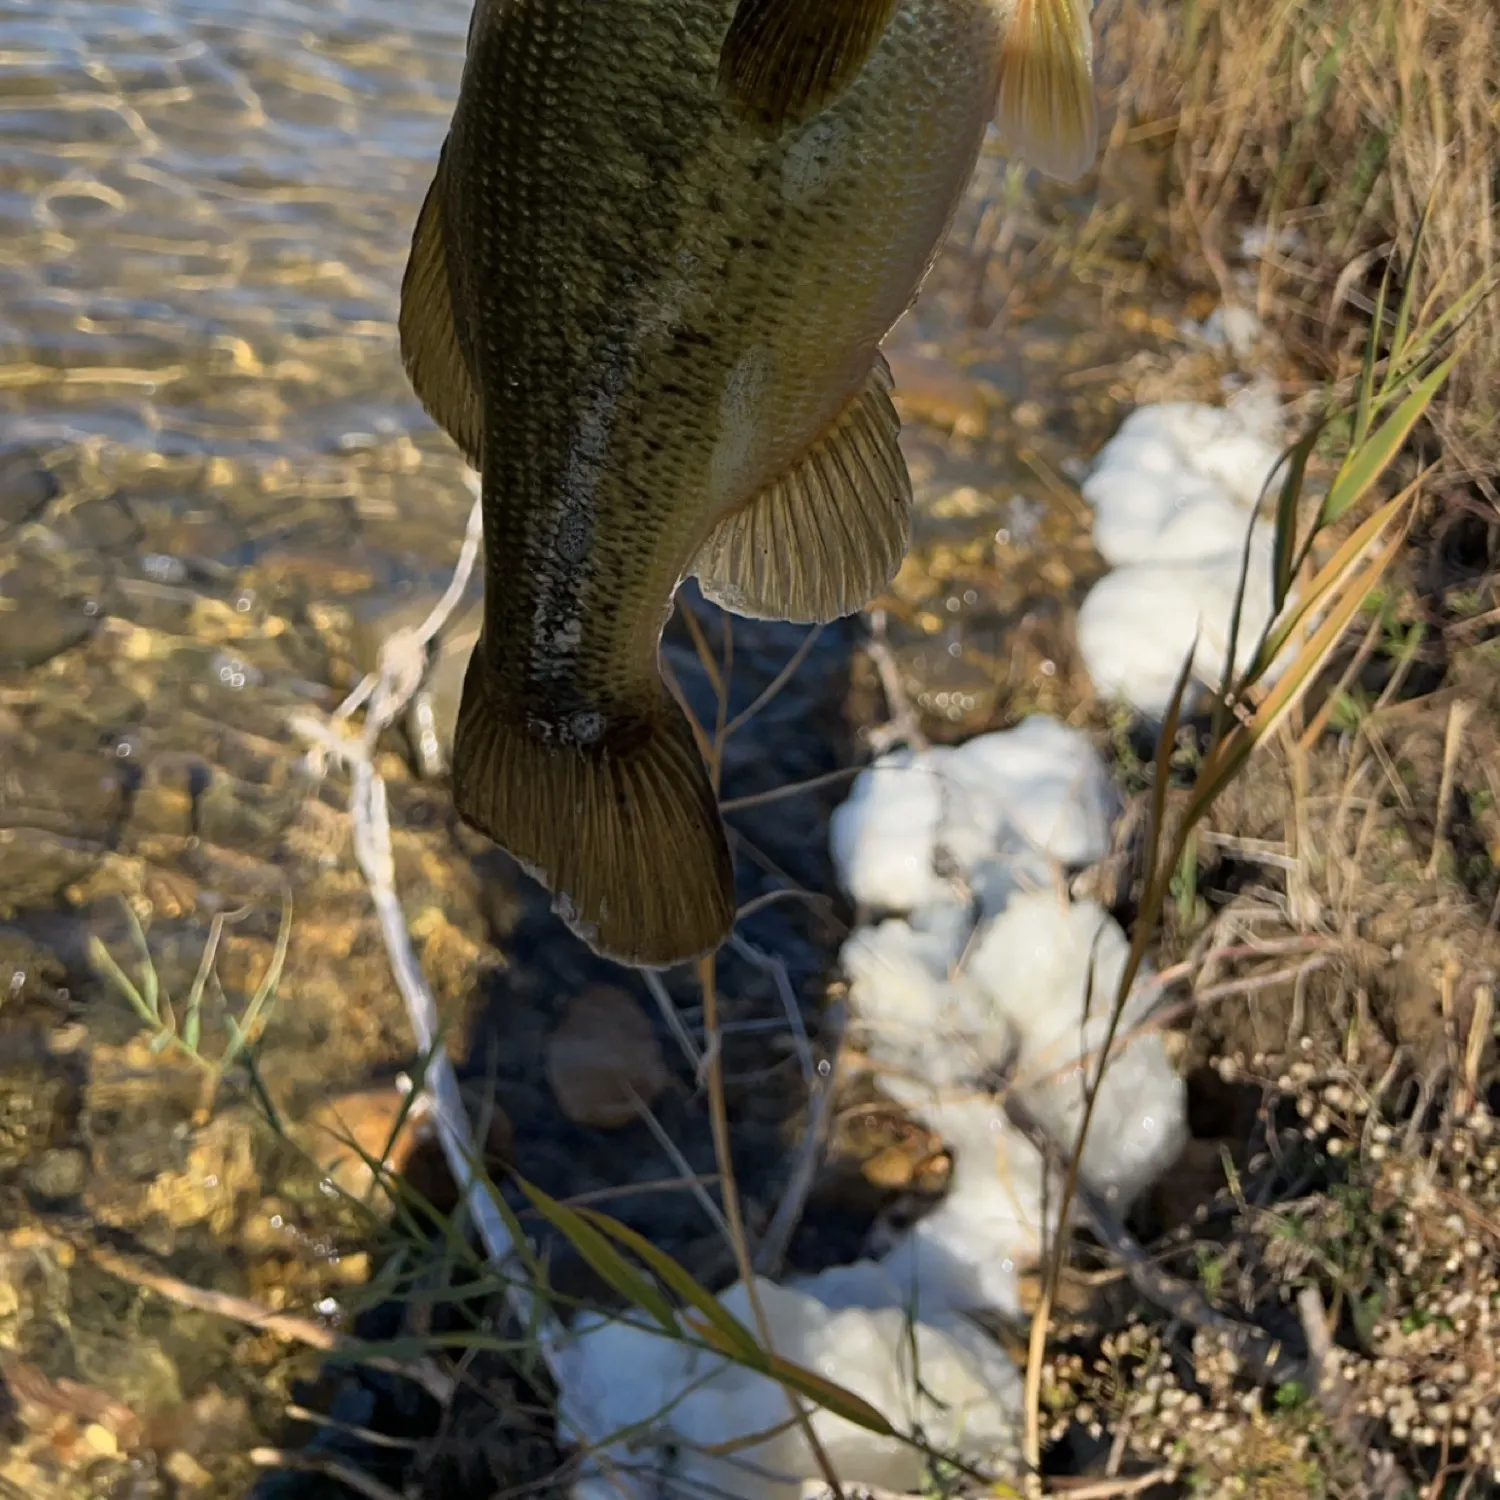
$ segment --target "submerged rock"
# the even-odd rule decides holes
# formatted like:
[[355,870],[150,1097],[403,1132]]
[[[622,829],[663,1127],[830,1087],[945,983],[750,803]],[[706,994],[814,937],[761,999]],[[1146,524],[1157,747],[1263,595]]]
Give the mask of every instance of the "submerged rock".
[[630,994],[618,988],[599,986],[584,991],[570,1002],[562,1022],[548,1041],[546,1064],[548,1080],[564,1114],[573,1122],[601,1129],[620,1129],[638,1119],[638,1103],[649,1105],[671,1081],[662,1050],[648,1017]]

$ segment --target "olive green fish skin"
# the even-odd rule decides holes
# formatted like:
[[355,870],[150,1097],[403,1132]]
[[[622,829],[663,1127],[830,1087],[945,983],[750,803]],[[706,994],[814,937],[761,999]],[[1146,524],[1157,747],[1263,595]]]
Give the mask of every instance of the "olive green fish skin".
[[970,174],[992,103],[1002,17],[991,0],[903,0],[865,70],[823,114],[774,134],[732,107],[717,85],[721,51],[736,0],[480,0],[445,160],[442,206],[457,334],[482,406],[487,610],[480,656],[493,709],[520,717],[537,740],[562,746],[646,733],[661,695],[655,652],[675,588],[715,520],[753,496],[817,441],[869,375],[880,339],[913,298]]
[[556,911],[601,954],[658,968],[713,952],[735,921],[734,872],[715,792],[689,723],[662,681],[657,650],[676,586],[690,571],[725,608],[765,617],[823,621],[862,607],[891,579],[909,539],[910,490],[879,342],[913,299],[958,204],[996,101],[1009,0],[813,0],[827,10],[797,10],[802,0],[478,0],[458,104],[402,287],[403,358],[424,404],[482,470],[486,583],[483,627],[466,676],[452,756],[455,806],[551,889]]

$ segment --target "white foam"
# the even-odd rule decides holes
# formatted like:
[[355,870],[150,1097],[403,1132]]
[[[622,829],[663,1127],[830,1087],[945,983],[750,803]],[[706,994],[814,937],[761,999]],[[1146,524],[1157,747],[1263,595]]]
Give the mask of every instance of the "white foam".
[[[1043,892],[1016,896],[971,950],[967,972],[992,1001],[995,1017],[1008,1023],[1017,1042],[1014,1084],[1032,1114],[1066,1153],[1074,1149],[1098,1059],[1089,1055],[1103,1045],[1128,958],[1129,943],[1118,923],[1094,901],[1074,902]],[[1125,1002],[1082,1157],[1081,1174],[1123,1213],[1142,1189],[1174,1163],[1185,1140],[1186,1091],[1169,1064],[1159,1032],[1134,1033],[1158,998],[1150,970],[1143,965]]]
[[854,901],[877,909],[905,911],[949,897],[952,884],[935,873],[934,858],[943,808],[941,773],[948,751],[936,748],[921,752],[902,749],[882,757],[856,778],[849,797],[833,814],[830,829],[831,852],[840,883]]
[[[934,1090],[956,1087],[995,1063],[1008,1045],[1003,1027],[996,1025],[987,996],[965,976],[953,973],[972,926],[964,908],[948,907],[947,919],[937,931],[923,930],[901,917],[858,929],[845,943],[840,959],[850,982],[850,1003],[866,1036],[865,1051],[881,1074],[886,1091],[900,1102],[917,1108],[930,1101]],[[930,908],[925,915],[932,922],[938,913]]]
[[[975,1328],[955,1318],[912,1319],[899,1303],[899,1285],[867,1262],[782,1287],[760,1278],[755,1286],[775,1352],[872,1403],[900,1432],[920,1432],[931,1445],[981,1469],[1005,1464],[1016,1448],[1022,1411],[1020,1376],[1004,1353]],[[628,1448],[623,1441],[606,1452],[606,1459],[648,1475],[647,1492],[726,1494],[745,1500],[794,1500],[819,1468],[778,1384],[712,1353],[674,1343],[652,1330],[588,1317],[580,1319],[571,1355],[576,1368],[609,1393],[607,1419],[612,1429],[637,1428]],[[872,1433],[822,1409],[810,1408],[812,1429],[842,1481],[908,1492],[921,1487],[925,1460],[909,1443]],[[724,1307],[750,1329],[758,1326],[745,1285],[736,1282],[720,1299]],[[612,1492],[609,1478],[595,1470],[574,1486],[574,1500],[601,1500]],[[744,1445],[725,1456],[725,1444]]]
[[1267,519],[1270,502],[1261,500],[1278,479],[1283,428],[1273,386],[1263,383],[1244,390],[1225,408],[1173,401],[1136,409],[1100,453],[1082,491],[1095,511],[1094,546],[1114,568],[1087,595],[1076,624],[1080,652],[1098,691],[1156,719],[1166,710],[1179,671],[1198,637],[1190,693],[1219,686],[1227,657],[1231,621],[1242,574],[1246,581],[1234,661],[1237,672],[1248,666],[1272,614],[1273,528]]
[[[878,884],[888,907],[904,903],[907,913],[856,929],[840,954],[861,1045],[885,1093],[930,1124],[955,1153],[955,1173],[944,1203],[888,1247],[881,1263],[921,1310],[1019,1312],[1019,1275],[1038,1258],[1059,1189],[1034,1145],[1008,1121],[993,1087],[1015,1087],[1032,1116],[1066,1154],[1077,1142],[1084,1098],[1129,953],[1124,933],[1100,906],[1069,901],[1057,876],[1106,853],[1120,802],[1107,770],[1088,736],[1040,714],[1009,731],[977,737],[956,748],[880,763],[835,816],[834,848],[847,884],[862,890]],[[1082,1159],[1083,1177],[1121,1211],[1181,1150],[1186,1100],[1157,1034],[1113,1048]],[[1122,1020],[1122,1035],[1140,1023],[1157,996],[1148,970],[1132,988]],[[916,861],[890,875],[893,847]],[[899,778],[926,769],[921,792]]]
[[[890,754],[860,776],[831,822],[833,855],[844,887],[865,906],[900,913],[855,930],[841,952],[860,1040],[885,1091],[932,1126],[955,1156],[946,1199],[923,1220],[871,1249],[874,1257],[787,1285],[758,1284],[775,1349],[870,1402],[891,1422],[976,1465],[1010,1463],[1021,1425],[1020,1374],[1006,1354],[968,1319],[975,1312],[1022,1317],[1021,1280],[1058,1233],[1059,1173],[1007,1116],[997,1088],[1012,1088],[1064,1154],[1076,1144],[1092,1050],[1101,1043],[1129,951],[1122,930],[1098,905],[1068,899],[1058,873],[1104,854],[1120,802],[1088,736],[1040,715],[1009,731],[979,737],[958,748]],[[606,1427],[638,1429],[633,1448],[606,1451],[672,1492],[724,1493],[750,1500],[794,1500],[819,1469],[778,1385],[707,1352],[680,1348],[656,1332],[584,1318],[573,1354],[584,1377],[607,1390]],[[1157,1035],[1146,1032],[1115,1053],[1104,1079],[1080,1166],[1085,1181],[1123,1210],[1176,1157],[1184,1133],[1185,1095]],[[842,1480],[911,1494],[925,1481],[919,1454],[821,1411],[811,1420]],[[1121,1025],[1125,1035],[1141,1023],[1157,995],[1148,971],[1130,992]],[[755,1324],[746,1289],[737,1283],[721,1300],[747,1327]],[[591,1473],[579,1481],[574,1500],[605,1500],[610,1480]]]
[[957,748],[937,747],[919,752],[901,750],[883,757],[857,778],[848,799],[834,813],[830,833],[832,853],[841,884],[855,901],[875,909],[905,912],[958,900],[955,877],[972,887],[986,864],[985,878],[993,882],[997,856],[1011,863],[1006,876],[1045,884],[1052,866],[1081,866],[1102,857],[1120,804],[1107,771],[1087,735],[1044,715],[1034,715],[1009,730],[977,736]]
[[[1083,866],[1100,858],[1108,850],[1110,829],[1119,811],[1119,800],[1108,772],[1088,736],[1046,715],[1032,715],[1010,730],[978,736],[952,751],[942,771],[947,798],[940,838],[967,877],[992,855],[1041,856],[1062,866]],[[1027,868],[1037,870],[1041,862],[1032,861]]]
[[1047,1236],[1049,1198],[1054,1205],[1060,1188],[1029,1141],[1011,1125],[995,1099],[974,1097],[929,1101],[922,1116],[941,1135],[953,1156],[953,1173],[945,1201],[897,1239],[882,1257],[881,1266],[902,1288],[902,1300],[924,1317],[986,1310],[1014,1319],[1021,1314],[1021,1276],[1040,1262]]

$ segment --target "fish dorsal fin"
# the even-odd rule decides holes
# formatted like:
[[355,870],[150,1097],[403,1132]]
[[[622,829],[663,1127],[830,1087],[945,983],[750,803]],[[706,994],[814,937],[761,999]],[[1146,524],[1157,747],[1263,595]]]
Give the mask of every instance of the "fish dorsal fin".
[[446,239],[442,206],[446,147],[417,219],[401,293],[399,332],[403,362],[413,388],[426,411],[462,450],[470,464],[479,468],[483,436],[482,406],[457,337],[446,253]]
[[852,82],[877,46],[895,11],[897,0],[740,0],[721,51],[720,84],[730,98],[777,128],[823,109]]
[[1067,182],[1079,178],[1094,164],[1098,138],[1090,0],[1015,0],[1001,56],[997,123],[1007,147],[1027,163],[1050,176]]
[[730,612],[751,617],[813,623],[830,621],[860,610],[883,591],[900,567],[910,537],[911,483],[898,443],[899,419],[891,399],[892,378],[884,357],[878,353],[871,375],[819,443],[747,504],[720,522],[700,549],[690,568],[705,595]]

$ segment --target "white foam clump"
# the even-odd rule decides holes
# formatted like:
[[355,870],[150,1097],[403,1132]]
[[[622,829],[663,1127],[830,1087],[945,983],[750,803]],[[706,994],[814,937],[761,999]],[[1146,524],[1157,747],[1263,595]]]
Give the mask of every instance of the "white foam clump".
[[902,749],[885,756],[860,775],[845,802],[833,814],[829,841],[840,882],[856,903],[881,910],[908,911],[952,902],[957,881],[982,885],[996,873],[984,867],[1002,858],[1040,878],[1051,860],[1063,865],[1086,865],[1104,854],[1119,801],[1107,772],[1086,735],[1044,715],[1034,715],[1011,730],[976,737],[957,748]]
[[[955,1154],[954,1176],[944,1203],[891,1246],[883,1262],[922,1310],[1019,1312],[1019,1274],[1039,1257],[1059,1189],[1033,1143],[1009,1119],[991,1090],[1009,1086],[1063,1154],[1072,1150],[1129,952],[1121,927],[1097,903],[1070,901],[1056,876],[1105,854],[1118,801],[1106,769],[1086,735],[1039,715],[1010,731],[978,737],[938,758],[940,795],[919,824],[903,825],[913,800],[899,780],[919,758],[886,759],[861,777],[834,818],[833,851],[846,887],[864,891],[867,903],[902,912],[856,930],[840,954],[866,1053],[885,1092],[930,1123]],[[1082,1178],[1120,1213],[1175,1160],[1184,1139],[1185,1097],[1158,1033],[1128,1036],[1154,1005],[1158,987],[1144,966],[1126,1002],[1081,1159]],[[908,861],[893,879],[878,864],[890,848],[899,848]],[[874,851],[876,870],[860,867],[859,858]],[[930,878],[943,864],[951,878]]]
[[1234,657],[1237,671],[1247,666],[1273,613],[1273,527],[1268,519],[1256,519],[1256,506],[1280,465],[1283,427],[1273,387],[1258,383],[1223,407],[1186,402],[1160,402],[1133,411],[1098,456],[1082,491],[1095,513],[1094,544],[1114,570],[1094,586],[1080,609],[1077,626],[1080,651],[1097,689],[1156,719],[1165,713],[1177,677],[1197,635],[1192,675],[1196,683],[1217,686],[1227,657],[1235,596],[1243,569],[1246,583]]
[[[1119,925],[1096,903],[1070,901],[1056,876],[1105,854],[1119,805],[1106,768],[1086,735],[1039,715],[1008,731],[979,737],[957,748],[890,754],[862,773],[834,818],[830,841],[842,884],[861,904],[894,914],[853,933],[841,954],[866,1051],[885,1090],[931,1125],[954,1155],[954,1169],[946,1199],[919,1223],[870,1248],[874,1258],[786,1285],[756,1283],[776,1351],[869,1402],[897,1427],[976,1467],[1010,1464],[1021,1434],[1021,1378],[1012,1361],[968,1315],[1022,1316],[1020,1279],[1056,1233],[1061,1178],[1052,1158],[1075,1146],[1082,1115],[1084,1068],[1091,1079],[1129,949]],[[574,1488],[574,1500],[678,1492],[731,1494],[746,1500],[794,1500],[820,1469],[777,1383],[654,1331],[590,1316],[576,1324],[579,1382],[606,1393],[595,1426],[633,1434],[605,1451]],[[1146,1031],[1113,1049],[1080,1163],[1082,1179],[1121,1213],[1177,1156],[1184,1136],[1185,1096],[1157,1033]],[[808,1405],[815,1434],[844,1482],[910,1494],[923,1483],[921,1453]],[[1012,1088],[1058,1152],[1043,1152],[1007,1114],[997,1089]],[[1126,1032],[1146,1016],[1157,990],[1148,973],[1134,985],[1121,1022]],[[720,1299],[748,1328],[757,1326],[743,1283]]]
[[[1094,1077],[1129,954],[1129,943],[1118,923],[1094,901],[1064,902],[1051,893],[1019,894],[978,941],[969,966],[1018,1042],[1013,1083],[1030,1112],[1066,1154],[1075,1149],[1086,1103],[1086,1089]],[[1082,1155],[1081,1175],[1122,1213],[1177,1157],[1185,1140],[1184,1091],[1157,1033],[1137,1031],[1157,1001],[1155,978],[1143,963],[1123,1006]]]
[[[945,1202],[898,1240],[883,1260],[924,1310],[995,1311],[1020,1314],[1020,1274],[1039,1261],[1056,1218],[1061,1179],[986,1089],[986,1077],[1006,1073],[1004,1082],[1065,1159],[1075,1147],[1128,954],[1128,943],[1120,927],[1096,902],[1072,902],[1054,891],[1016,892],[999,915],[976,934],[960,975],[933,979],[925,992],[892,988],[873,966],[856,957],[850,999],[872,1034],[866,1051],[886,1066],[881,1085],[940,1134],[954,1154],[954,1173]],[[1083,1148],[1079,1175],[1119,1215],[1177,1160],[1185,1140],[1185,1092],[1157,1032],[1139,1029],[1157,1000],[1151,973],[1142,972],[1126,998]],[[858,936],[845,950],[863,955]],[[886,956],[900,946],[887,937]]]
[[833,814],[830,831],[831,852],[841,883],[853,900],[863,905],[901,910],[941,900],[948,894],[948,883],[934,870],[933,856],[943,818],[942,775],[951,752],[940,746],[918,752],[904,748],[886,755],[858,776],[848,798]]
[[[641,1493],[730,1494],[741,1500],[795,1500],[820,1469],[778,1383],[696,1346],[677,1342],[653,1330],[592,1315],[580,1319],[569,1355],[606,1394],[606,1410],[596,1413],[608,1430],[633,1433],[595,1460],[573,1490],[574,1500],[619,1500],[621,1478],[646,1477]],[[900,1303],[899,1286],[879,1268],[866,1261],[783,1286],[757,1278],[757,1293],[775,1352],[872,1404],[901,1433],[921,1432],[929,1444],[980,1469],[1007,1460],[1013,1449],[1022,1406],[1020,1378],[1007,1356],[973,1325],[957,1318],[912,1319]],[[814,1433],[842,1481],[908,1492],[921,1487],[923,1454],[896,1438],[879,1436],[804,1400]],[[737,1283],[719,1298],[724,1307],[749,1329],[758,1327],[744,1283]]]
[[1039,1261],[1055,1211],[1048,1215],[1049,1193],[1053,1202],[1061,1186],[1027,1138],[1011,1124],[999,1102],[982,1096],[929,1100],[920,1113],[941,1136],[954,1161],[947,1195],[939,1206],[892,1242],[879,1263],[901,1288],[903,1300],[924,1317],[940,1317],[953,1312],[992,1311],[1010,1319],[1021,1317],[1021,1275]]

